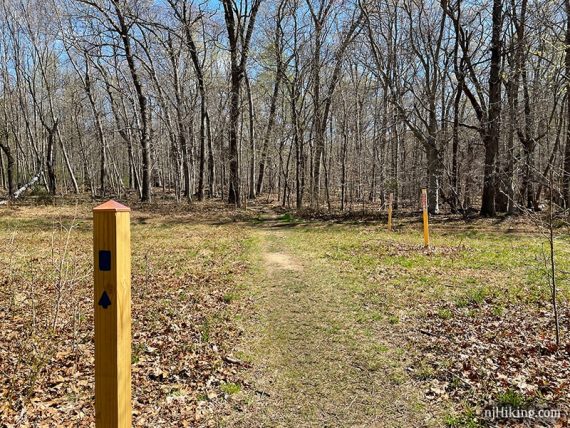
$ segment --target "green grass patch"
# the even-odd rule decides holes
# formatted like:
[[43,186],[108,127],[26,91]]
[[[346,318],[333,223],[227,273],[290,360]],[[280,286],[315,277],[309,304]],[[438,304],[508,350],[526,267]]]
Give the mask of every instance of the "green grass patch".
[[524,407],[527,403],[525,396],[514,390],[509,389],[504,392],[500,394],[496,397],[497,404],[500,406],[518,408]]
[[235,293],[231,292],[224,294],[223,299],[225,303],[229,304],[236,300],[238,297],[239,296]]
[[241,387],[239,384],[228,382],[230,383],[222,383],[220,387],[221,391],[225,393],[226,394],[231,395],[239,393],[241,391]]
[[488,289],[481,287],[477,287],[475,288],[467,289],[463,296],[459,297],[456,301],[456,307],[463,308],[471,306],[476,306],[480,305],[485,302],[489,295]]
[[451,428],[478,428],[483,426],[479,421],[474,410],[469,408],[460,414],[456,414],[450,415],[445,416],[444,421],[445,426]]
[[388,318],[388,322],[391,324],[398,324],[400,322],[400,318],[396,315],[390,315]]
[[296,219],[292,213],[286,213],[279,217],[279,219],[280,221],[290,223],[296,221]]

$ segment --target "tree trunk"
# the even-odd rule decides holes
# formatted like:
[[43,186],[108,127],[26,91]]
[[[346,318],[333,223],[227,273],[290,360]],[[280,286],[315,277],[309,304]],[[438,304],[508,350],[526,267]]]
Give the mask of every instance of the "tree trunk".
[[517,73],[515,72],[515,76],[507,85],[507,91],[509,114],[509,124],[507,138],[507,164],[505,174],[507,182],[506,184],[507,202],[507,212],[512,215],[516,210],[516,203],[514,183],[514,178],[515,158],[514,154],[515,150],[514,140],[515,134],[517,105],[518,105],[517,99],[518,85],[516,78]]
[[570,0],[565,0],[566,19],[565,54],[565,59],[566,97],[567,104],[566,111],[566,139],[564,155],[563,170],[563,177],[562,196],[567,209],[570,205],[570,96],[568,95],[570,92]]
[[209,115],[207,111],[205,117],[206,122],[206,126],[208,149],[208,173],[209,193],[209,197],[212,198],[216,196],[215,183],[215,170],[214,153],[212,137],[210,121]]
[[261,194],[263,187],[263,183],[267,159],[268,154],[269,142],[271,137],[271,133],[275,122],[275,117],[277,105],[277,100],[279,93],[281,77],[281,71],[278,66],[275,78],[274,88],[270,103],[270,106],[268,122],[264,137],[259,166],[258,176],[256,190],[257,195]]
[[92,90],[89,63],[89,59],[85,56],[86,67],[84,81],[84,86],[89,100],[95,123],[100,146],[100,190],[101,196],[105,197],[106,190],[107,170],[106,141],[100,114],[97,108],[95,97]]
[[320,187],[320,177],[321,161],[324,151],[324,134],[325,130],[322,121],[320,94],[320,73],[321,61],[320,57],[321,49],[320,43],[321,39],[321,25],[317,22],[315,25],[315,37],[316,43],[313,61],[313,122],[314,150],[313,167],[311,187],[311,207],[318,210],[320,203],[319,199]]
[[[39,181],[41,175],[42,175],[41,171],[35,175],[30,181],[14,192],[13,197],[10,199],[16,199],[21,195],[28,189],[34,185],[37,181]],[[7,199],[6,201],[0,201],[0,205],[3,205],[8,203]]]
[[68,155],[67,150],[62,138],[59,128],[56,128],[57,133],[64,160],[65,165],[73,185],[74,192],[79,195],[79,187]]
[[254,127],[254,115],[253,100],[251,90],[250,81],[246,72],[245,74],[245,84],[247,93],[248,107],[248,118],[249,126],[248,133],[249,131],[250,149],[250,165],[249,178],[248,185],[249,189],[248,195],[249,199],[255,199],[256,195],[255,174],[256,152],[256,147]]
[[[199,151],[200,149],[198,182],[197,197],[200,202],[204,199],[204,189],[205,167],[206,139],[206,131],[205,127],[206,123],[206,111],[205,100],[204,95],[201,95],[200,116],[200,134]],[[202,93],[202,90],[199,91]]]
[[441,151],[436,146],[435,140],[429,143],[428,143],[426,148],[427,154],[428,195],[428,209],[431,214],[439,214],[439,197],[441,182],[443,174],[443,160]]
[[230,99],[229,130],[229,177],[228,202],[237,206],[241,205],[240,192],[239,156],[238,139],[238,132],[240,113],[240,71],[232,68],[231,77]]
[[213,197],[214,187],[214,166],[210,124],[207,106],[206,88],[202,65],[199,57],[197,47],[192,32],[191,24],[189,21],[186,1],[182,3],[182,11],[177,13],[184,24],[184,31],[186,44],[188,48],[197,80],[200,97],[200,141],[199,146],[200,148],[198,174],[198,183],[197,196],[199,201],[203,200],[204,196],[205,169],[206,159],[206,139],[208,144],[208,169],[209,197]]
[[485,149],[485,158],[482,202],[480,214],[484,216],[496,216],[495,200],[497,183],[496,182],[496,163],[499,146],[501,103],[501,81],[500,77],[501,65],[501,44],[502,22],[502,0],[493,0],[492,24],[491,59],[489,82],[489,101],[487,122],[485,125],[483,141]]
[[149,132],[149,122],[147,100],[142,87],[131,46],[131,42],[129,32],[129,28],[126,23],[124,15],[118,4],[114,1],[115,9],[120,25],[120,34],[124,49],[127,62],[137,97],[141,122],[140,131],[140,140],[142,155],[142,182],[141,201],[146,202],[150,201],[151,197],[151,177],[152,173],[151,148]]
[[459,84],[454,102],[454,112],[452,136],[452,175],[451,180],[452,194],[452,212],[457,212],[460,204],[460,191],[459,168],[459,161],[458,157],[459,149],[459,121],[460,111],[459,113],[461,94],[461,84]]
[[56,157],[55,154],[55,139],[54,135],[56,131],[57,125],[57,121],[52,128],[48,129],[47,153],[46,154],[46,166],[48,174],[48,191],[51,195],[55,196],[57,191],[57,186],[55,168]]
[[345,210],[346,197],[347,175],[347,163],[348,141],[348,137],[346,127],[346,113],[345,111],[344,119],[342,127],[342,135],[341,158],[341,193],[340,210],[343,211]]
[[261,0],[254,0],[249,9],[247,25],[243,25],[245,17],[241,12],[236,10],[235,3],[229,0],[223,0],[224,14],[230,48],[231,80],[230,94],[229,135],[229,179],[228,202],[241,207],[240,188],[239,150],[238,131],[240,116],[240,91],[241,81],[245,73],[251,38]]
[[0,147],[5,154],[7,159],[7,176],[8,198],[11,199],[14,194],[14,172],[15,160],[10,147],[7,142],[3,144],[0,140]]

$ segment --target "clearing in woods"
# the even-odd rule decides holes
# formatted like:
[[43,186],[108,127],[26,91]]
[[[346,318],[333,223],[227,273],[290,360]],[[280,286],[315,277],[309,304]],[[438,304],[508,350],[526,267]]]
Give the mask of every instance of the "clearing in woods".
[[[458,218],[434,223],[431,249],[423,249],[419,218],[395,218],[395,232],[387,233],[384,219],[304,219],[266,207],[239,212],[217,203],[184,207],[165,204],[132,206],[133,426],[141,427],[204,426],[253,427],[369,426],[384,427],[475,427],[488,425],[481,412],[488,405],[569,410],[570,360],[567,327],[570,323],[569,297],[570,241],[564,230],[557,230],[556,255],[559,272],[559,307],[563,338],[560,350],[553,346],[553,329],[545,254],[545,239],[516,218],[465,222]],[[92,203],[70,205],[60,202],[52,205],[3,207],[0,214],[0,426],[93,426]]]

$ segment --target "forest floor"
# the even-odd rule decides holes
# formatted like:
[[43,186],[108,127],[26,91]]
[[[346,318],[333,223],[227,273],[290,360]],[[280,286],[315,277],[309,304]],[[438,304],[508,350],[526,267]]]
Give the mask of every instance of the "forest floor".
[[[529,426],[565,426],[570,399],[570,241],[566,230],[557,230],[556,253],[562,347],[556,348],[549,295],[546,237],[531,223],[519,218],[467,221],[442,215],[433,221],[431,249],[423,249],[418,217],[396,218],[396,231],[386,232],[383,220],[374,216],[301,216],[260,205],[238,212],[220,203],[196,204],[190,207],[159,203],[132,209],[133,294],[133,395],[134,425],[142,427],[206,426],[286,426],[468,427],[525,424]],[[93,352],[91,204],[60,200],[48,205],[20,205],[0,208],[0,426],[93,426]],[[561,418],[490,420],[483,412],[496,406],[527,410],[561,409]]]

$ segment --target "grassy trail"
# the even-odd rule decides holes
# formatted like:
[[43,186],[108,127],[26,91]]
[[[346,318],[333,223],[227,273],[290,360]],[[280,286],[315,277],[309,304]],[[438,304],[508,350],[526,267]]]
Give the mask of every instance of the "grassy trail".
[[[481,412],[490,404],[568,409],[569,347],[553,352],[553,329],[544,237],[510,221],[496,225],[496,220],[436,227],[432,234],[432,249],[423,249],[420,223],[398,223],[391,234],[378,222],[307,220],[269,210],[236,213],[225,206],[193,209],[167,206],[134,209],[132,221],[133,311],[133,394],[134,426],[329,427],[425,427],[473,428],[490,425]],[[22,206],[0,212],[0,325],[0,385],[9,385],[0,389],[0,427],[22,419],[22,426],[88,426],[94,419],[93,405],[92,276],[91,205]],[[566,229],[560,229],[556,242],[561,322],[564,344],[568,343],[570,287],[570,239]],[[58,306],[58,289],[68,293]]]
[[403,378],[405,355],[391,340],[393,326],[385,321],[363,322],[360,316],[360,303],[352,281],[344,275],[341,269],[305,249],[294,230],[287,228],[277,228],[275,224],[269,224],[257,231],[260,252],[258,276],[246,292],[253,296],[255,317],[245,321],[246,338],[242,346],[242,353],[253,363],[248,382],[253,386],[245,400],[244,411],[231,416],[228,420],[230,426],[313,426],[317,427],[362,426],[395,427],[423,426],[418,395]]

